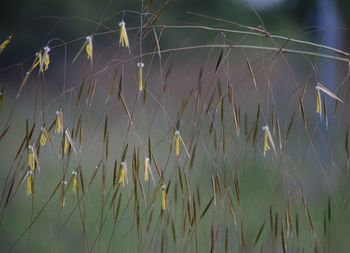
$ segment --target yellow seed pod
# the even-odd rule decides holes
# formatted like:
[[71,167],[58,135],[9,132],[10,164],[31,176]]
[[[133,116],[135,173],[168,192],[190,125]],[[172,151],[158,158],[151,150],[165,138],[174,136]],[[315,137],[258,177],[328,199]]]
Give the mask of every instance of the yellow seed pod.
[[27,164],[30,170],[34,172],[37,168],[40,173],[40,169],[39,162],[35,146],[33,143],[31,146],[30,144],[28,148],[29,150]]
[[33,176],[33,172],[30,170],[29,169],[28,174],[26,180],[26,192],[28,197],[29,195],[33,194],[34,188]]
[[45,48],[44,46],[43,62],[43,66],[42,70],[44,71],[48,70],[48,69],[50,62],[50,57],[49,53],[51,50],[47,45]]
[[319,89],[316,89],[316,113],[319,113],[321,117],[322,113],[321,98],[320,92]]
[[144,179],[146,182],[149,181],[149,172],[150,168],[149,159],[148,157],[145,157],[144,164]]
[[74,195],[75,195],[77,194],[79,185],[77,173],[78,172],[74,171],[72,172],[73,176],[73,187],[72,187]]
[[30,151],[28,155],[28,159],[27,163],[29,168],[31,171],[35,171],[36,165],[35,156],[33,151],[32,150],[31,148]]
[[0,44],[0,53],[10,44],[12,37],[13,36],[9,36],[7,39]]
[[175,133],[175,137],[174,135],[175,141],[175,151],[176,157],[178,157],[180,152],[180,132],[176,130]]
[[63,119],[62,110],[58,111],[56,111],[57,118],[56,119],[56,126],[55,130],[56,134],[58,134],[62,132],[63,126]]
[[120,33],[119,44],[121,47],[125,47],[130,49],[128,37],[125,25],[125,22],[122,20],[119,24],[120,29]]
[[263,147],[264,153],[265,156],[266,152],[270,150],[270,147],[268,141],[268,135],[266,130],[264,133],[264,147],[263,145],[264,149]]
[[138,88],[139,92],[142,92],[143,88],[143,70],[142,70],[144,66],[145,65],[141,62],[139,62],[138,64],[137,62],[138,72]]
[[263,127],[264,135],[263,153],[264,158],[265,156],[267,151],[271,150],[271,146],[275,154],[277,154],[276,149],[271,133],[267,124]]
[[65,134],[63,142],[63,151],[65,155],[68,151],[69,147],[69,143],[67,135]]
[[41,146],[45,146],[45,145],[47,141],[46,133],[46,129],[43,127],[41,128],[40,139],[40,144]]
[[127,173],[127,165],[125,161],[123,162],[121,162],[121,168],[118,182],[120,185],[121,183],[124,188],[126,182],[127,185],[128,184]]
[[93,49],[92,40],[92,36],[87,36],[86,39],[86,45],[85,49],[88,61],[89,60],[91,60],[92,63],[93,55]]
[[33,71],[38,65],[39,67],[39,72],[42,73],[43,71],[43,56],[41,51],[40,51],[36,53],[36,57],[33,64],[32,69]]
[[162,184],[162,191],[161,195],[162,193],[161,200],[161,208],[164,212],[166,209],[166,201],[167,201],[166,197],[167,199],[166,194],[166,188],[165,184]]

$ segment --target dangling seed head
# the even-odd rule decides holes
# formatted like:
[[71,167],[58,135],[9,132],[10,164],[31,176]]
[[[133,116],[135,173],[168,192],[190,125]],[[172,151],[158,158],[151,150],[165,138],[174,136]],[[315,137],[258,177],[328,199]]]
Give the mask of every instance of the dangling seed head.
[[73,178],[73,187],[72,187],[74,195],[76,195],[78,191],[78,187],[79,185],[78,181],[77,172],[75,171],[72,172]]
[[143,62],[139,62],[137,63],[138,71],[138,88],[139,92],[142,92],[143,88],[143,72],[142,68],[144,67],[144,63]]
[[56,111],[57,118],[56,119],[56,126],[55,130],[56,134],[58,134],[62,132],[63,126],[63,117],[61,109],[60,111]]
[[167,203],[166,194],[166,186],[163,182],[162,187],[162,196],[161,207],[162,211],[165,211],[166,209],[166,201]]
[[178,157],[180,152],[180,133],[177,129],[175,132],[175,151],[176,157]]
[[120,29],[120,33],[119,44],[121,47],[125,47],[129,49],[130,50],[129,42],[127,33],[125,25],[125,22],[122,20],[119,24]]

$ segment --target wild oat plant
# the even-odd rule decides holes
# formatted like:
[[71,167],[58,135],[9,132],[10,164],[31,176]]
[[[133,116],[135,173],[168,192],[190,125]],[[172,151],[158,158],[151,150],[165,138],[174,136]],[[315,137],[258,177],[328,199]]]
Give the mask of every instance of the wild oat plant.
[[[268,32],[263,26],[253,27],[195,14],[203,20],[203,25],[170,25],[158,23],[160,9],[154,13],[122,11],[101,21],[95,32],[67,41],[52,36],[25,60],[13,66],[1,66],[1,73],[16,76],[12,83],[1,83],[0,142],[1,186],[0,218],[1,252],[348,252],[350,227],[349,148],[348,119],[349,53],[333,48],[299,39],[298,35],[286,37]],[[325,83],[321,78],[322,72],[329,64],[337,65],[336,85]],[[0,53],[15,51],[16,34],[2,41]],[[105,26],[106,21],[113,21],[114,27]],[[175,46],[167,47],[169,38]]]

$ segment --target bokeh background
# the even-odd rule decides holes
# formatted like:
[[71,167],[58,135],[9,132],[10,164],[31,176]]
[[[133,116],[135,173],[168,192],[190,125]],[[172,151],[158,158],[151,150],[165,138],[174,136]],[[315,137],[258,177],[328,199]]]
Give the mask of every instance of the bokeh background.
[[[217,1],[213,0],[199,1],[191,1],[179,0],[177,1],[170,1],[165,10],[160,17],[160,23],[173,24],[187,24],[204,23],[203,19],[187,13],[194,12],[224,19],[255,27],[262,24],[252,10],[253,7],[259,13],[267,29],[272,32],[289,36],[300,34],[301,30],[312,31],[309,35],[311,40],[325,41],[332,44],[331,40],[338,41],[338,46],[344,49],[348,48],[346,41],[348,35],[342,28],[348,27],[350,19],[346,12],[350,7],[349,1],[343,0],[328,1],[324,0],[312,0],[308,1],[294,0],[289,1],[283,0],[253,0],[249,1],[231,0]],[[98,22],[114,15],[123,10],[140,11],[140,1],[135,0],[129,1],[94,1],[90,0],[84,1],[30,1],[18,0],[16,1],[3,1],[0,13],[1,35],[3,39],[14,33],[17,38],[15,43],[19,43],[16,51],[4,56],[1,60],[12,63],[21,60],[20,56],[44,43],[50,33],[64,39],[75,38],[83,34],[92,32],[96,26],[87,21]],[[167,1],[143,1],[145,5],[151,2],[153,11]],[[117,28],[117,23],[115,19],[111,18],[106,21],[107,26]],[[66,21],[57,18],[72,18]],[[321,32],[314,32],[317,27]],[[339,38],[333,36],[337,32]],[[74,21],[74,17],[81,18]],[[326,36],[324,30],[328,31]]]

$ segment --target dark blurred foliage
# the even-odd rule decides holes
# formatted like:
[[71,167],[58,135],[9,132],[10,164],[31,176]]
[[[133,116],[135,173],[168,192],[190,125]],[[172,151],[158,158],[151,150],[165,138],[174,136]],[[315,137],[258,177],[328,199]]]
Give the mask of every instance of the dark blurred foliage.
[[[128,10],[139,11],[141,7],[141,0],[103,0],[99,1],[93,0],[16,0],[12,1],[2,1],[0,12],[0,40],[4,40],[8,35],[13,34],[15,38],[11,45],[11,49],[4,52],[0,61],[2,66],[22,61],[44,46],[49,39],[56,38],[68,41],[87,35],[96,31],[98,22],[104,18],[111,17],[103,23],[110,28],[117,28],[117,23],[123,15],[121,10]],[[245,0],[172,0],[168,6],[163,11],[159,19],[159,23],[174,24],[193,24],[200,23],[211,24],[209,20],[188,14],[189,11],[229,20],[252,26],[260,26],[260,21]],[[303,27],[315,25],[315,7],[317,0],[287,0],[284,4],[265,10],[258,11],[266,27],[272,32],[292,36],[294,31]],[[349,15],[345,12],[350,8],[349,0],[338,0],[339,8],[345,21],[345,25],[350,23]],[[155,12],[166,0],[145,0],[144,5],[151,3],[150,12]],[[135,19],[130,23],[136,25],[137,15],[125,14],[130,16],[128,20]],[[100,27],[100,31],[104,29]]]

